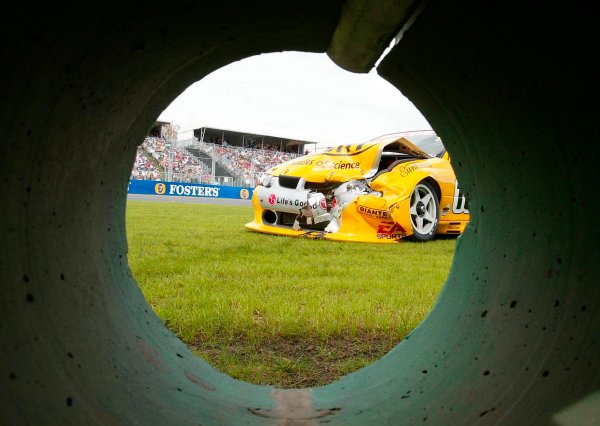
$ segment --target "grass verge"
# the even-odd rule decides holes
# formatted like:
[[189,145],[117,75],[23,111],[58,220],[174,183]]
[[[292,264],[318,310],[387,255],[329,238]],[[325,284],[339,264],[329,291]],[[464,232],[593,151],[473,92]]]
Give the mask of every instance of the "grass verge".
[[272,236],[247,231],[243,226],[253,215],[249,207],[129,201],[127,207],[127,228],[130,267],[146,298],[165,324],[200,356],[231,376],[248,382],[286,387],[302,387],[326,384],[379,358],[393,347],[420,322],[431,308],[448,273],[454,252],[455,239],[439,239],[424,244],[406,241],[391,245],[345,243]]

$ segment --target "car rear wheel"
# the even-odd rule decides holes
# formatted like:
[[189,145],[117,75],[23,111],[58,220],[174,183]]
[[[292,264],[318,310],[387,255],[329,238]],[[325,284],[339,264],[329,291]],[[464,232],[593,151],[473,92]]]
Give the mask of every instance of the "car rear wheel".
[[432,239],[436,233],[439,222],[439,202],[437,194],[431,185],[424,181],[417,184],[411,195],[410,206],[410,214],[413,231],[413,239],[420,241],[427,241]]

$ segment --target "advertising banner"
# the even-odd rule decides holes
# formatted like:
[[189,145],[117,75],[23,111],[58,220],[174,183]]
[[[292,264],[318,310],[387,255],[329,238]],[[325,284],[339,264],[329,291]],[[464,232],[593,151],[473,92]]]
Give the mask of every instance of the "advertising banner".
[[176,182],[150,181],[140,180],[130,180],[128,188],[128,193],[135,194],[142,194],[172,196],[179,196],[211,198],[251,199],[254,188],[244,187],[238,187]]

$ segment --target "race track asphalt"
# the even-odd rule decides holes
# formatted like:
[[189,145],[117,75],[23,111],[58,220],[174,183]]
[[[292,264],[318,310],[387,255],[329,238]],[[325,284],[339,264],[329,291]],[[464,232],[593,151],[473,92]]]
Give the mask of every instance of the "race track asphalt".
[[127,194],[127,200],[138,201],[166,202],[181,203],[217,204],[218,205],[230,205],[251,207],[252,203],[250,199],[245,200],[241,199],[218,198],[200,197],[171,196],[139,194]]

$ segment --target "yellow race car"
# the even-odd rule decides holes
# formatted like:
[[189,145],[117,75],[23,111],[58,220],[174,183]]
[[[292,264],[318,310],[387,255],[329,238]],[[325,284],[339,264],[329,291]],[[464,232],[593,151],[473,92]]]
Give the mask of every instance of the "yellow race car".
[[262,177],[253,194],[254,220],[245,225],[248,229],[269,234],[358,242],[393,243],[407,236],[419,241],[428,241],[438,234],[462,234],[470,218],[467,202],[460,190],[446,150],[440,138],[431,130],[387,135],[365,143],[338,146],[321,153],[313,153],[281,164],[270,169]]

